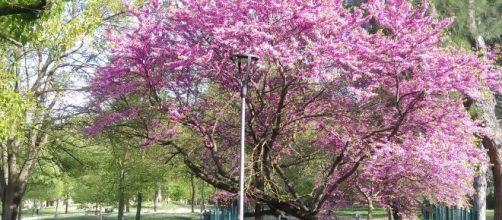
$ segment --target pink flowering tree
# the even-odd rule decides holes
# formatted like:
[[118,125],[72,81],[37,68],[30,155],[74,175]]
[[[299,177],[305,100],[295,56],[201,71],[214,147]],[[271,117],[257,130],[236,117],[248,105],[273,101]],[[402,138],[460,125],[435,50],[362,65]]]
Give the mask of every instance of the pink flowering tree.
[[[233,193],[238,192],[239,114],[239,75],[229,56],[236,53],[253,53],[260,57],[250,77],[248,96],[246,133],[247,137],[246,194],[256,202],[257,217],[261,215],[264,203],[270,208],[304,219],[316,219],[336,204],[342,193],[340,189],[361,166],[369,175],[382,176],[386,173],[378,163],[390,163],[393,157],[403,154],[399,160],[413,159],[409,164],[392,168],[392,176],[421,160],[411,158],[422,151],[435,157],[427,165],[416,169],[426,172],[425,168],[458,170],[438,173],[453,183],[453,192],[467,193],[462,181],[472,178],[474,165],[481,159],[472,141],[474,132],[482,132],[464,111],[459,94],[478,97],[483,89],[499,89],[500,73],[492,69],[490,64],[471,54],[451,48],[442,47],[442,34],[450,21],[438,21],[427,15],[427,4],[415,7],[403,0],[371,0],[357,8],[344,8],[342,1],[262,0],[188,0],[162,5],[154,1],[150,7],[129,10],[137,20],[135,27],[121,32],[111,32],[110,41],[111,54],[109,64],[93,78],[93,106],[98,112],[94,126],[87,129],[88,134],[95,135],[106,129],[117,129],[142,139],[141,144],[146,146],[154,144],[164,145],[182,158],[187,167],[199,177],[218,188]],[[438,195],[438,199],[456,203],[458,195]],[[447,162],[449,157],[455,157],[455,163]],[[375,156],[389,161],[372,160]],[[451,176],[466,170],[460,177]]]
[[475,174],[472,165],[477,163],[472,158],[483,158],[477,152],[465,147],[471,143],[459,143],[455,136],[447,135],[425,137],[421,136],[411,139],[405,140],[398,146],[385,146],[376,150],[369,159],[364,162],[359,170],[350,182],[350,186],[361,195],[362,199],[368,206],[368,216],[371,216],[374,201],[388,209],[390,213],[398,214],[402,216],[415,216],[421,209],[424,201],[451,206],[470,207],[469,195],[473,193],[472,178]]

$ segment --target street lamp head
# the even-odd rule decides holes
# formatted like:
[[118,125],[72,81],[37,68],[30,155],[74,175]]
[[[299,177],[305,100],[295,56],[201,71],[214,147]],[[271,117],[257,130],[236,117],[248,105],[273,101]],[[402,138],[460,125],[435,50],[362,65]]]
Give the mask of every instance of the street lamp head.
[[231,60],[236,63],[242,63],[240,64],[247,63],[249,58],[250,59],[252,59],[249,61],[256,61],[260,58],[258,56],[251,54],[234,54],[231,56]]

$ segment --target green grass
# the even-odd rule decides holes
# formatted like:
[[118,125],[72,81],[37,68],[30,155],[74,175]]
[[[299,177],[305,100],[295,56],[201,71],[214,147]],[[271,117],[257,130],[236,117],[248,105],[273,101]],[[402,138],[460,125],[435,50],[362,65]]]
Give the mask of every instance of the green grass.
[[[341,208],[336,210],[335,212],[337,216],[344,216],[353,217],[357,214],[358,214],[362,217],[366,217],[367,215],[367,209],[365,208]],[[385,209],[379,208],[375,208],[373,211],[373,217],[376,218],[382,218],[387,217],[387,213]]]
[[[162,219],[171,220],[177,219],[184,220],[190,220],[198,218],[200,214],[194,213],[167,213],[166,211],[179,209],[180,208],[189,208],[192,206],[174,202],[157,204],[157,212],[153,213],[153,203],[147,202],[142,207],[142,212],[141,219],[144,220]],[[65,207],[61,205],[58,209],[59,214],[57,218],[54,217],[55,209],[54,207],[43,208],[39,210],[39,214],[33,216],[43,217],[44,220],[96,220],[97,216],[92,213],[85,214],[85,210],[93,210],[93,208],[81,209],[77,209],[77,205],[69,208],[69,213],[64,215]],[[113,220],[117,219],[117,213],[118,209],[114,207],[113,213],[103,213],[103,220]],[[125,213],[125,220],[131,220],[135,219],[135,215],[136,207],[131,205],[129,213]],[[26,209],[22,211],[24,217],[31,217],[33,209]],[[198,210],[200,209],[197,205],[194,209]],[[104,211],[105,207],[101,210]]]
[[[192,220],[197,218],[197,216],[188,216],[190,217],[184,216],[165,216],[160,215],[156,216],[142,216],[141,219],[144,220],[151,220],[155,219],[156,220],[160,219],[169,220]],[[98,218],[95,216],[73,216],[71,217],[50,218],[44,218],[44,220],[95,220]],[[113,217],[103,217],[103,220],[114,220],[118,218],[115,216]],[[127,220],[131,220],[136,219],[132,216],[128,217],[123,218]]]
[[494,210],[487,210],[486,217],[487,220],[493,220],[494,218]]
[[[173,201],[169,203],[163,202],[157,204],[157,209],[166,210],[164,209],[170,210],[180,208],[188,208],[192,207],[190,205],[186,205],[175,201]],[[154,207],[154,203],[152,202],[145,202],[142,204],[142,208],[152,209],[152,211]],[[137,206],[133,205],[130,207],[135,209],[136,207]],[[201,206],[196,206],[195,210],[196,209],[197,209]]]

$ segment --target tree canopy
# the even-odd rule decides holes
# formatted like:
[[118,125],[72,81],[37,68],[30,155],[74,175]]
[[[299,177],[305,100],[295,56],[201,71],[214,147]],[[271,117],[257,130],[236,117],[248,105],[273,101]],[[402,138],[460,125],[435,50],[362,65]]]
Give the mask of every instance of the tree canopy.
[[[444,33],[452,20],[439,20],[429,15],[427,2],[417,5],[401,0],[370,0],[358,7],[345,8],[342,1],[264,1],[202,0],[160,4],[154,0],[151,6],[138,9],[131,7],[129,11],[137,20],[137,27],[112,33],[109,39],[112,54],[108,65],[100,70],[92,82],[93,106],[97,113],[94,125],[86,130],[92,136],[105,130],[129,126],[128,135],[142,138],[141,144],[147,146],[159,144],[170,148],[173,154],[181,155],[185,164],[199,177],[216,187],[231,192],[237,192],[239,109],[238,103],[240,78],[230,56],[237,53],[253,53],[260,57],[250,75],[246,131],[247,145],[247,162],[246,195],[260,203],[303,219],[313,219],[329,214],[329,210],[341,200],[341,187],[353,177],[356,170],[364,169],[376,178],[383,178],[388,172],[397,174],[409,169],[418,169],[410,178],[417,178],[428,169],[440,171],[450,181],[445,184],[424,184],[425,191],[433,195],[445,187],[464,194],[442,194],[431,197],[446,203],[460,204],[468,194],[475,166],[482,161],[481,152],[474,144],[473,135],[486,132],[465,112],[460,94],[476,99],[489,90],[502,92],[499,71],[489,59],[478,58],[477,54],[443,45]],[[416,157],[431,163],[421,167],[406,164]],[[374,160],[380,157],[389,161]],[[308,182],[311,187],[301,187]]]

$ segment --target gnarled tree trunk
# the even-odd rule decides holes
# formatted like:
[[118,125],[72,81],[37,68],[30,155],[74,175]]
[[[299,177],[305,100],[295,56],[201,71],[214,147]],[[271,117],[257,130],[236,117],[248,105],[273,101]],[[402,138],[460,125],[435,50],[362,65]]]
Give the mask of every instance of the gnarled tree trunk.
[[482,112],[481,113],[482,118],[485,125],[488,130],[489,134],[483,137],[482,140],[483,145],[488,151],[488,155],[493,166],[492,168],[494,179],[495,197],[496,199],[495,204],[495,208],[494,219],[502,219],[502,130],[498,122],[495,111],[496,102],[495,95],[489,94],[482,99],[477,102]]
[[495,206],[494,211],[494,219],[502,219],[502,142],[500,137],[495,138],[483,137],[483,144],[488,150],[488,154],[493,165],[492,170],[493,172],[494,182]]

